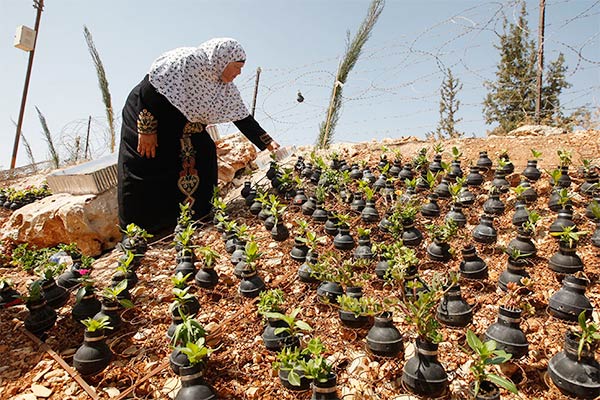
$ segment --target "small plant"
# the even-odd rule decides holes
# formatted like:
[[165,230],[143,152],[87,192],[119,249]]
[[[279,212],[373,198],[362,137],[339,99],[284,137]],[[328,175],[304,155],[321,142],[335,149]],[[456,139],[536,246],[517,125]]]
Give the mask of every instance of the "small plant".
[[[191,224],[192,222],[191,204],[186,202],[187,203],[181,203],[179,204],[180,212],[177,221],[177,223],[180,227],[184,228]],[[213,207],[218,210],[215,212],[217,212],[221,211],[214,206],[214,197],[213,200]]]
[[406,322],[413,325],[420,340],[438,343],[442,340],[442,336],[439,330],[440,325],[436,318],[435,308],[442,297],[456,282],[457,276],[453,274],[451,277],[452,282],[443,289],[443,281],[440,275],[436,274],[429,285],[428,290],[423,290],[423,283],[418,280],[412,280],[406,283],[406,287],[412,290],[412,296],[408,296],[402,289],[402,298],[398,301],[396,305],[405,316]]
[[337,213],[333,212],[333,216],[335,220],[335,225],[339,228],[349,228],[349,223],[351,218],[350,214],[344,213]]
[[372,188],[367,185],[369,184],[364,184],[366,185],[361,185],[361,186],[365,199],[366,202],[372,201],[375,194],[375,192]]
[[325,201],[327,194],[325,187],[321,186],[317,186],[315,189],[315,197],[318,203],[323,204]]
[[558,185],[559,180],[562,174],[563,173],[559,170],[561,169],[555,169],[549,172],[546,171],[550,176],[552,183],[553,187],[557,187]]
[[175,347],[181,346],[188,343],[196,343],[201,339],[205,338],[207,334],[203,326],[195,319],[182,313],[180,309],[180,315],[182,318],[182,323],[177,326],[174,332],[171,342],[172,346]]
[[189,273],[185,275],[184,276],[182,272],[177,272],[173,277],[172,275],[171,279],[172,284],[173,282],[174,288],[180,289],[184,289],[188,287],[187,280],[191,277],[191,273]]
[[276,312],[280,312],[282,304],[285,302],[284,292],[280,289],[270,289],[272,290],[262,291],[259,295],[259,300],[257,306],[258,313],[263,315],[267,313]]
[[110,324],[110,319],[107,315],[99,318],[93,317],[95,318],[86,318],[80,322],[86,327],[86,331],[93,332],[102,330],[107,329],[114,329]]
[[51,281],[62,272],[65,268],[65,264],[57,264],[53,262],[48,261],[45,265],[38,267],[35,272],[45,281]]
[[314,231],[306,231],[304,236],[303,238],[299,238],[300,241],[306,244],[310,251],[315,252],[319,243],[324,243],[326,239],[323,235],[319,237]]
[[203,263],[202,268],[209,269],[213,268],[215,263],[220,257],[219,253],[218,253],[208,246],[203,246],[198,248],[198,250],[203,259]]
[[563,208],[565,208],[570,201],[571,200],[571,196],[569,192],[566,188],[563,188],[558,191],[558,196],[557,203]]
[[567,167],[571,165],[572,161],[572,152],[564,149],[557,149],[557,154],[559,158],[561,167]]
[[32,271],[47,263],[48,259],[57,249],[51,248],[45,248],[37,249],[29,247],[29,243],[24,243],[17,246],[12,252],[12,256],[11,263],[16,266],[21,268],[25,271]]
[[267,312],[263,314],[266,318],[269,318],[283,321],[288,326],[276,328],[274,332],[276,336],[286,331],[292,338],[296,336],[302,331],[311,331],[312,329],[309,324],[301,320],[295,319],[302,310],[299,308],[295,308],[288,314],[284,314],[276,312]]
[[307,358],[312,357],[319,357],[326,349],[319,338],[312,338],[303,350],[296,347],[284,347],[276,356],[276,360],[272,365],[276,371],[284,370],[289,371],[288,380],[292,386],[301,386],[301,377],[298,372],[302,372],[306,376],[305,368],[304,368],[307,363]]
[[436,155],[439,154],[443,153],[444,149],[443,145],[442,143],[438,143],[434,145],[433,150]]
[[503,169],[508,165],[508,161],[506,161],[506,159],[501,156],[500,157],[497,162],[498,164],[499,169]]
[[338,296],[337,300],[339,305],[342,310],[354,313],[355,317],[364,316],[372,316],[380,314],[383,310],[383,307],[373,298],[364,296],[359,298],[352,297],[345,295]]
[[135,257],[134,253],[130,250],[128,248],[125,252],[124,256],[119,258],[118,260],[118,264],[115,270],[123,274],[123,276],[126,276],[131,273],[132,269],[131,270],[132,266],[131,264],[135,258]]
[[34,302],[36,302],[42,300],[43,296],[42,286],[40,281],[35,281],[29,285],[28,290],[28,295],[22,295],[21,297],[22,301],[29,303]]
[[522,225],[524,231],[532,235],[534,235],[537,231],[537,225],[541,217],[540,216],[538,212],[534,210],[530,210],[532,211],[528,211],[528,218]]
[[246,243],[245,248],[245,264],[246,262],[245,271],[256,271],[257,263],[258,259],[262,256],[262,252],[260,252],[257,242],[251,240]]
[[458,148],[455,146],[453,147],[452,148],[452,152],[453,160],[455,160],[455,161],[461,158],[462,156],[462,152],[460,152]]
[[428,163],[427,154],[427,148],[422,148],[417,154],[417,155],[412,161],[413,165],[415,169],[420,170],[425,167],[426,167]]
[[176,234],[174,241],[174,245],[181,249],[182,254],[187,255],[191,255],[192,250],[193,246],[193,237],[195,233],[195,227],[193,223],[191,223]]
[[273,216],[275,225],[279,222],[280,222],[283,215],[283,214],[287,208],[287,206],[285,206],[279,201],[277,199],[274,195],[270,195],[269,197],[270,209],[271,215]]
[[593,351],[597,348],[598,342],[600,339],[600,332],[597,324],[592,321],[588,323],[586,317],[585,309],[579,314],[578,318],[578,322],[579,330],[572,329],[573,334],[579,338],[578,351],[578,358],[580,361],[584,348],[588,351]]
[[437,183],[438,173],[435,173],[435,174],[430,170],[427,171],[426,181],[431,191],[432,190],[433,190]]
[[363,283],[368,281],[371,276],[367,273],[359,273],[359,270],[364,270],[371,262],[367,259],[356,259],[352,260],[344,260],[337,269],[333,268],[333,273],[338,276],[333,280],[348,287],[358,287],[363,286]]
[[310,224],[304,219],[300,219],[295,221],[297,225],[297,227],[295,231],[295,234],[299,237],[305,237],[306,232],[310,229]]
[[91,294],[95,291],[94,282],[91,278],[89,274],[90,270],[85,270],[86,273],[81,275],[81,276],[78,280],[81,286],[78,290],[75,297],[77,304],[82,300],[84,296]]
[[517,248],[515,247],[511,247],[509,250],[507,247],[507,255],[508,253],[510,259],[516,261],[521,259],[525,260],[525,255],[521,253],[521,251]]
[[0,291],[2,291],[12,287],[12,283],[10,279],[5,277],[0,277]]
[[581,237],[586,235],[590,232],[586,231],[577,231],[577,227],[574,225],[570,226],[564,226],[560,232],[551,232],[550,235],[556,237],[558,237],[561,242],[567,244],[571,248],[579,241]]
[[204,364],[210,355],[215,351],[209,347],[205,345],[205,337],[199,337],[197,341],[191,342],[187,342],[184,347],[179,348],[180,352],[186,355],[191,365]]
[[488,381],[517,395],[518,391],[514,383],[510,380],[488,371],[488,366],[499,365],[509,361],[512,355],[502,350],[496,349],[497,343],[492,340],[482,342],[471,330],[467,330],[467,343],[474,353],[474,357],[470,369],[474,378],[474,386],[473,388],[474,396],[477,396],[481,388],[481,382]]
[[[284,346],[279,352],[276,356],[276,361],[272,365],[274,370],[278,371],[282,370],[291,371],[297,366],[300,359],[301,353],[299,348],[297,347]],[[293,377],[288,376],[288,379],[292,385],[300,386],[300,378],[296,372]],[[297,376],[297,380],[293,379]]]
[[146,230],[133,223],[129,223],[125,229],[121,229],[121,232],[124,233],[129,240],[132,245],[136,245],[141,242],[145,243],[148,239],[153,237],[153,235],[148,233]]
[[112,303],[116,303],[120,304],[123,308],[132,308],[134,305],[130,300],[126,299],[119,299],[119,295],[127,288],[127,279],[122,279],[116,286],[112,287],[107,287],[102,290],[101,295],[106,302]]
[[530,149],[530,150],[532,154],[532,159],[536,161],[541,160],[542,152],[538,151],[534,149]]
[[514,188],[510,188],[511,191],[515,193],[517,199],[522,200],[523,200],[522,194],[528,189],[526,187],[519,185],[515,187]]
[[443,225],[430,224],[426,225],[426,228],[432,237],[438,240],[443,242],[447,242],[457,234],[459,227],[453,219],[447,219]]
[[357,233],[360,239],[361,238],[365,238],[369,237],[371,233],[371,229],[367,228],[358,227],[357,229]]
[[407,177],[404,182],[407,189],[410,188],[415,189],[417,185],[418,178],[408,179]]
[[320,355],[310,359],[306,362],[302,361],[300,362],[300,366],[303,372],[305,377],[321,383],[327,382],[329,378],[331,373],[332,367],[322,355]]
[[[298,365],[299,368],[303,373],[306,378],[319,382],[327,382],[331,374],[332,366],[325,358],[323,354],[326,350],[320,339],[314,337],[308,344],[306,348],[302,353]],[[297,378],[297,386],[299,386],[300,382]],[[289,373],[296,372],[292,370]],[[310,357],[307,361],[306,357]]]
[[454,203],[458,203],[459,199],[460,193],[466,180],[463,178],[457,178],[455,183],[450,183],[448,186],[450,194]]
[[178,288],[172,288],[172,293],[174,296],[174,300],[171,307],[179,307],[180,312],[185,308],[185,304],[191,302],[194,297],[193,295],[189,293],[190,287],[186,287],[182,289]]

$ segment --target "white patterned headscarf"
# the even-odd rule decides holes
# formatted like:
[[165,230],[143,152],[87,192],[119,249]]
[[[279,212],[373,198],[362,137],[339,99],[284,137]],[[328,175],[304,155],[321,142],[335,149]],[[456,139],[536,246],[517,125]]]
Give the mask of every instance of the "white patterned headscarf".
[[156,90],[167,98],[170,103],[183,113],[190,122],[199,122],[205,124],[211,124],[235,121],[245,118],[249,113],[236,86],[232,83],[221,82],[221,73],[230,62],[245,61],[246,55],[241,45],[235,39],[227,38],[215,38],[203,43],[198,47],[185,47],[172,50],[163,54],[154,61],[149,72],[149,81]]

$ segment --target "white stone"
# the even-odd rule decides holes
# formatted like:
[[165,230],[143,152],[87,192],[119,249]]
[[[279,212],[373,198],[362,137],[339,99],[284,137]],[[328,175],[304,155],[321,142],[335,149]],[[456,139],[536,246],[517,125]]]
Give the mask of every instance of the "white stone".
[[179,378],[177,377],[171,377],[166,380],[162,390],[162,392],[168,396],[169,398],[174,399],[178,391],[181,387],[181,383]]
[[84,255],[97,256],[104,250],[113,248],[121,236],[118,227],[116,188],[97,195],[73,195],[62,193],[52,195],[25,206],[15,211],[1,229],[5,236],[10,237],[19,242],[27,242],[34,246],[41,247],[48,247],[55,246],[60,243],[76,243]]
[[107,394],[109,398],[113,398],[118,396],[120,395],[120,391],[117,388],[113,387],[107,387],[102,389]]
[[568,132],[564,128],[554,127],[543,125],[524,125],[509,132],[506,136],[513,136],[517,137],[524,136],[546,136],[560,134],[564,134]]
[[240,133],[230,135],[226,136],[216,142],[217,147],[218,167],[218,176],[220,183],[228,183],[232,181],[237,171],[244,168],[256,159],[257,153],[255,146],[244,136]]
[[31,384],[31,389],[33,393],[36,397],[46,398],[50,396],[52,394],[52,390],[42,385],[36,384]]

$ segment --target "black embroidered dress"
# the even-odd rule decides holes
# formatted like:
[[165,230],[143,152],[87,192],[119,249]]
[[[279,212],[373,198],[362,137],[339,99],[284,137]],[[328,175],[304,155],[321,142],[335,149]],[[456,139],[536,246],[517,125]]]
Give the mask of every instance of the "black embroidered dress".
[[[121,137],[118,166],[118,192],[119,222],[122,228],[133,222],[151,233],[174,227],[179,211],[179,203],[191,202],[194,218],[199,219],[207,215],[211,209],[210,202],[214,188],[217,184],[217,160],[215,144],[201,123],[189,123],[185,116],[151,85],[147,75],[131,92],[123,109]],[[263,151],[272,140],[250,115],[234,123],[247,138]],[[138,131],[146,133],[156,132],[158,144],[155,158],[142,157],[137,151]]]

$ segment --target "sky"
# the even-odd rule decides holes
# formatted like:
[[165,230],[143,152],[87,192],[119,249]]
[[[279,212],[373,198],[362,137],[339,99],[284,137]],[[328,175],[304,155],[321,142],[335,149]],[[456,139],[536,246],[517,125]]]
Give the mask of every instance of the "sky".
[[[90,115],[90,149],[94,158],[109,153],[107,120],[94,66],[84,38],[83,27],[88,26],[106,71],[119,135],[121,110],[129,92],[146,74],[153,60],[162,53],[177,47],[196,46],[212,37],[233,37],[241,42],[248,54],[243,73],[235,80],[250,110],[254,91],[257,68],[261,68],[255,114],[256,119],[282,145],[314,144],[319,125],[326,117],[336,71],[345,49],[347,33],[354,34],[365,17],[370,0],[102,0],[46,0],[42,15],[23,124],[23,134],[31,146],[36,163],[49,158],[49,154],[35,106],[44,116],[61,158],[67,158],[77,136],[85,140]],[[460,101],[458,130],[469,136],[483,136],[494,126],[485,124],[481,104],[486,94],[485,81],[494,80],[499,53],[496,47],[505,17],[509,22],[516,21],[521,5],[515,0],[387,0],[383,11],[359,59],[343,88],[343,106],[333,141],[360,142],[413,135],[421,138],[435,129],[439,120],[439,89],[448,67],[463,85],[457,96]],[[568,67],[567,79],[572,85],[560,98],[567,113],[580,106],[600,107],[600,0],[546,0],[545,61],[553,61],[562,51]],[[35,26],[35,11],[32,0],[0,0],[0,169],[9,169],[29,54],[12,46],[17,25]],[[526,0],[532,38],[537,38],[539,0]],[[16,166],[30,164],[22,140]],[[222,135],[236,132],[233,124],[223,124],[218,126]],[[306,100],[297,102],[298,90]]]

